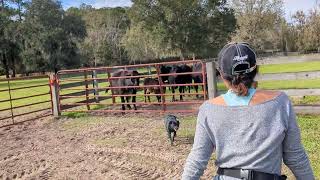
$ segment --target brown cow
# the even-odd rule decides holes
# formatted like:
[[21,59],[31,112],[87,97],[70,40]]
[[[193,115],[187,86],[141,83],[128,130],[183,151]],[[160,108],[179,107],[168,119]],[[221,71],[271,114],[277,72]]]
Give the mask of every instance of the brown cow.
[[[157,94],[161,94],[161,90],[160,87],[147,87],[149,88],[144,88],[144,93],[145,95],[148,94],[152,93]],[[145,78],[144,81],[144,86],[159,85],[159,83],[158,79],[150,78]],[[161,102],[161,96],[159,95],[155,96],[157,97],[158,102]],[[164,95],[166,91],[166,88],[165,87],[162,88],[163,90]],[[151,102],[150,100],[150,96],[148,96],[148,101]],[[145,103],[146,101],[146,95],[145,97]]]

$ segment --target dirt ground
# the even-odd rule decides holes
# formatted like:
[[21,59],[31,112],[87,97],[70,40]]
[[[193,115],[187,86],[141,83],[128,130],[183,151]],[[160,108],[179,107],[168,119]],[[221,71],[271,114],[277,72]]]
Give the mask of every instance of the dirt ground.
[[[186,158],[192,146],[193,137],[178,137],[174,146],[171,146],[166,137],[162,118],[134,118],[129,116],[125,117],[103,117],[85,117],[74,119],[63,118],[55,121],[51,118],[27,122],[23,124],[0,129],[1,148],[0,149],[0,179],[179,179],[181,175]],[[203,179],[209,179],[213,174],[213,167],[209,167]]]

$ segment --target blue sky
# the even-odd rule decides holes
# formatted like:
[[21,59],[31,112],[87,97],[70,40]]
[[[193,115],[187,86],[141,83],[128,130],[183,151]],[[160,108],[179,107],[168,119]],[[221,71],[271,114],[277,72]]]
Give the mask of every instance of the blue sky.
[[129,0],[59,0],[61,1],[64,8],[66,9],[73,6],[78,7],[80,4],[85,3],[91,5],[96,8],[106,7],[110,7],[127,6],[131,6],[132,2]]
[[[107,7],[127,6],[129,6],[133,3],[129,0],[61,0],[63,7],[66,9],[73,6],[79,7],[78,6],[83,3],[89,4],[96,8]],[[284,3],[286,16],[287,20],[295,11],[299,10],[303,10],[306,12],[310,9],[316,5],[316,0],[284,0]]]

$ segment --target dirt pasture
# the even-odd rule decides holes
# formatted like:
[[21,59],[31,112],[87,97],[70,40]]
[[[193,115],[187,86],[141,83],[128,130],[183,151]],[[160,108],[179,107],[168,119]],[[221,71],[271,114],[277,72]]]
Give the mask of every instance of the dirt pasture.
[[[50,118],[27,122],[17,125],[4,128],[0,128],[0,138],[1,142],[0,153],[0,179],[78,179],[82,180],[93,179],[121,180],[132,179],[180,179],[183,170],[183,166],[192,146],[193,141],[193,137],[196,120],[194,115],[189,115],[179,116],[181,124],[175,144],[171,146],[166,136],[162,116],[141,114],[139,116],[135,115],[117,116],[87,116],[72,118],[65,117],[57,120]],[[214,155],[213,155],[202,179],[211,179],[215,172],[214,161]]]
[[[27,122],[19,125],[0,129],[1,148],[0,157],[0,179],[179,179],[182,172],[184,163],[192,145],[193,137],[182,130],[184,137],[178,136],[175,145],[172,147],[166,137],[162,118],[147,117],[141,118],[130,116],[125,117],[113,116],[103,117],[99,116],[95,117],[85,117],[75,118],[77,119],[63,118],[56,120],[50,118],[34,121]],[[204,179],[210,178],[214,170],[209,168]]]

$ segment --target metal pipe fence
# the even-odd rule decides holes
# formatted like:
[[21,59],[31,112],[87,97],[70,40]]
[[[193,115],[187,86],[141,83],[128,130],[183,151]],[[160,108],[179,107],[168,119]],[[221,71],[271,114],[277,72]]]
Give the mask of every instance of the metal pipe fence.
[[[8,98],[0,100],[0,127],[10,126],[15,124],[36,119],[40,117],[44,117],[52,114],[52,107],[51,88],[49,82],[50,81],[49,76],[37,76],[16,78],[4,79],[0,79],[0,83],[2,83],[2,85],[6,84],[7,88],[0,90],[1,96]],[[36,83],[36,85],[26,85],[33,80],[40,80],[48,83]],[[19,94],[29,94],[20,92],[24,90],[29,92],[33,95],[24,95],[21,97],[13,97]],[[47,107],[43,108],[43,106],[35,108],[36,105],[44,105],[47,103],[51,103]],[[42,89],[47,86],[49,90],[44,90]],[[42,93],[33,94],[33,93],[39,91]],[[18,103],[16,102],[23,100],[22,105],[21,102]],[[34,101],[36,97],[40,98]],[[36,113],[40,113],[41,114],[34,115]],[[27,115],[32,115],[31,118]],[[42,91],[48,91],[44,93]],[[45,98],[47,100],[41,100]],[[31,102],[27,102],[28,99]],[[7,105],[10,104],[10,106]]]
[[[74,70],[63,70],[58,72],[56,82],[58,109],[62,112],[131,112],[131,110],[119,109],[120,106],[129,105],[138,106],[138,109],[132,112],[196,112],[198,108],[191,108],[197,106],[207,99],[206,80],[206,75],[205,64],[199,60],[191,60],[185,61],[158,63],[108,67],[89,68]],[[173,71],[164,73],[160,71],[162,66],[177,66],[186,65],[190,67],[195,63],[200,63],[201,67],[200,71],[180,72]],[[174,79],[186,77],[193,79],[193,76],[201,76],[203,81],[200,83],[190,82],[178,83],[166,81],[162,81],[164,77],[169,77]],[[128,84],[120,85],[116,83],[119,81],[124,81],[134,79],[139,79],[142,83],[146,78],[150,78],[157,80],[157,84],[148,85],[139,83],[139,85]],[[121,69],[124,71],[130,71],[134,70],[138,71],[138,75],[122,76],[113,76],[113,72]],[[138,99],[137,102],[116,102],[116,98],[125,98]],[[155,102],[147,102],[145,97],[156,97],[160,99]],[[127,93],[120,93],[117,91],[126,91],[129,89],[139,91],[133,94]],[[175,96],[182,96],[179,98],[185,100],[169,102],[170,95],[175,101]],[[189,91],[191,88],[200,87],[201,91],[195,92]],[[103,106],[103,109],[91,109],[93,105]],[[108,90],[112,91],[103,95],[98,92],[103,92]],[[147,90],[156,91],[158,92],[146,93]],[[149,71],[139,72],[146,69]],[[143,93],[139,92],[144,89]],[[167,92],[171,89],[171,93]],[[197,98],[201,95],[201,99]],[[174,91],[180,91],[178,93]],[[142,102],[144,97],[144,102]]]

